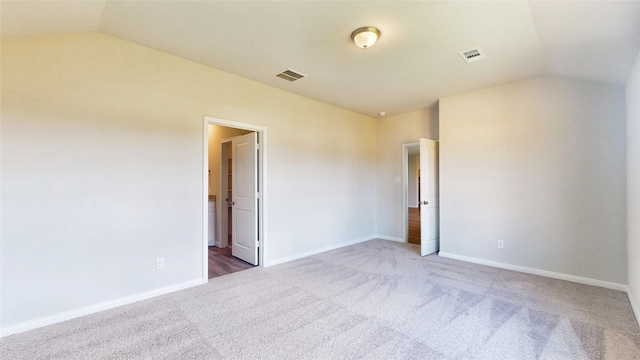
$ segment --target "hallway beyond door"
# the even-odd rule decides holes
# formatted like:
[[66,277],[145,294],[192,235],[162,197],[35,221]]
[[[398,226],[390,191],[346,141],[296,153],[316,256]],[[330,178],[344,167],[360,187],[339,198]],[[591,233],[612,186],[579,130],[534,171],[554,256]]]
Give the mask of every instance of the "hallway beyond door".
[[408,242],[414,244],[420,245],[421,243],[420,208],[408,208]]
[[231,251],[231,247],[220,248],[212,246],[208,247],[208,277],[209,279],[220,276],[225,275],[244,270],[254,267],[254,266],[232,256]]

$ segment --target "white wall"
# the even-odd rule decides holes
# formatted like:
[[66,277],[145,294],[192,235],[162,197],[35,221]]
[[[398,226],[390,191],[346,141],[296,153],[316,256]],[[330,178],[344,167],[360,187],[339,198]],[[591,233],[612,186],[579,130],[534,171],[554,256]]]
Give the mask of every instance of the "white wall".
[[383,237],[401,241],[403,237],[403,212],[407,210],[403,208],[403,188],[401,182],[396,182],[394,178],[402,176],[402,144],[417,142],[422,138],[438,140],[438,105],[434,104],[427,109],[378,119],[377,134],[377,233]]
[[628,281],[629,293],[636,317],[640,324],[640,54],[638,54],[633,70],[627,83],[626,91],[627,109],[627,230],[628,242],[627,247],[628,271]]
[[[624,89],[619,86],[557,78],[537,78],[444,98],[440,100],[440,140],[441,252],[620,284],[626,284],[626,227],[625,106]],[[497,239],[504,240],[504,249],[497,249]]]
[[[28,328],[72,316],[147,294],[201,281],[202,269],[203,173],[203,115],[264,126],[268,128],[268,221],[266,229],[267,262],[375,235],[376,221],[376,121],[366,117],[105,35],[90,33],[1,40],[2,132],[1,326],[4,332]],[[155,271],[155,258],[165,257],[166,269]]]
[[408,185],[407,194],[407,203],[408,207],[417,208],[418,206],[418,197],[419,193],[418,186],[418,177],[419,159],[419,155],[409,155],[407,161],[408,159],[407,180]]

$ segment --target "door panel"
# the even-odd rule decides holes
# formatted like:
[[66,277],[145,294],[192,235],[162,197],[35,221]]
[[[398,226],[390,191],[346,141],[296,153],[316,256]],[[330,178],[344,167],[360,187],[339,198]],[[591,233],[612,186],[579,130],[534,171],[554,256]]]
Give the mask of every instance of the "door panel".
[[[233,248],[238,247],[239,250],[241,247],[246,249],[251,250],[253,245],[250,227],[246,226],[239,226],[234,234],[234,239]],[[237,220],[237,224],[246,224],[251,222],[251,212],[243,210],[236,210],[234,215]]]
[[421,236],[421,255],[424,256],[439,251],[439,195],[438,172],[438,142],[433,140],[420,139],[420,168],[421,180],[420,184]]
[[257,133],[253,132],[245,135],[234,137],[232,141],[232,209],[232,255],[254,265],[258,265],[258,241],[256,228],[257,220],[257,190],[256,186],[257,164]]

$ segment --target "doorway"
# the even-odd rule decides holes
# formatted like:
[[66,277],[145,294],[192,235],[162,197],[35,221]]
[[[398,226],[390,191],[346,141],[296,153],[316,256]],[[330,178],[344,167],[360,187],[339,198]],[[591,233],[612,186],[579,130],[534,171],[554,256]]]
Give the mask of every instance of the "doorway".
[[422,256],[434,253],[439,250],[439,213],[438,142],[434,140],[420,139],[421,141],[402,145],[403,195],[403,241],[420,245],[420,252]]
[[407,171],[407,207],[406,209],[408,218],[407,231],[407,242],[418,245],[420,245],[421,241],[420,205],[420,148],[419,144],[408,146]]
[[[214,226],[210,226],[206,211],[203,226],[203,268],[202,277],[206,279],[224,274],[242,270],[256,265],[261,266],[264,262],[265,227],[266,183],[264,179],[266,175],[266,128],[255,125],[208,117],[204,116],[204,160],[203,164],[204,184],[203,188],[205,196],[205,209],[210,208],[212,199],[216,210]],[[255,241],[256,258],[251,264],[242,261],[232,255],[233,250],[226,233],[223,237],[223,231],[227,230],[226,223],[234,218],[228,215],[231,203],[227,200],[231,196],[223,183],[233,178],[231,162],[226,162],[233,157],[232,138],[252,133],[255,140],[255,148],[248,150],[255,153],[250,161],[254,164],[255,171],[248,172],[236,169],[250,185],[251,192],[255,199],[254,216],[243,216],[246,212],[240,213],[239,218],[250,222],[250,227],[256,230],[250,235]],[[242,234],[247,234],[247,226],[241,225],[238,231]],[[247,153],[247,147],[241,144],[239,148],[242,156],[242,152]],[[226,142],[228,142],[228,154],[222,154]],[[245,198],[241,197],[240,200],[246,203]],[[227,188],[232,189],[233,185],[229,184]],[[233,231],[230,225],[228,230]]]

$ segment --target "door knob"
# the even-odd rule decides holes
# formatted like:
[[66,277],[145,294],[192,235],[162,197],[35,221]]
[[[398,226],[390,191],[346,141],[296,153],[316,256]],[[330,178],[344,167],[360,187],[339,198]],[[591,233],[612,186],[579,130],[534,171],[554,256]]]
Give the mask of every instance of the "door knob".
[[428,201],[423,201],[423,205],[428,205]]
[[229,204],[229,205],[234,206],[235,204],[235,202],[234,201],[230,201]]

